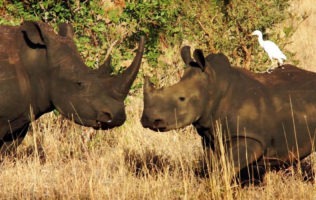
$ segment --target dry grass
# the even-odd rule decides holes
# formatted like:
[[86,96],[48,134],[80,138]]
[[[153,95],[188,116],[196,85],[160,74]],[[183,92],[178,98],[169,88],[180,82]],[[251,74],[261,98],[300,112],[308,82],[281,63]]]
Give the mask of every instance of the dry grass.
[[299,67],[312,71],[316,71],[316,64],[315,66],[316,58],[315,56],[316,52],[316,42],[315,38],[316,28],[316,3],[312,0],[293,0],[291,4],[291,9],[294,16],[296,16],[297,20],[287,23],[292,23],[293,27],[297,27],[296,31],[292,37],[292,42],[287,48],[292,51],[296,52],[295,58],[300,61]]
[[[25,199],[40,198],[50,199],[61,198],[121,199],[138,199],[142,198],[151,199],[166,199],[172,197],[188,197],[192,198],[196,195],[207,197],[207,184],[199,184],[205,182],[209,180],[197,178],[195,174],[199,172],[199,158],[202,154],[198,136],[192,133],[192,127],[180,132],[172,132],[164,134],[156,133],[143,129],[138,121],[140,112],[132,113],[138,116],[129,116],[130,120],[126,125],[112,131],[95,131],[91,129],[78,126],[52,114],[48,114],[35,123],[23,144],[19,148],[18,156],[10,157],[5,157],[2,163],[0,176],[1,182],[1,198]],[[133,103],[141,104],[141,99],[133,99]]]
[[[165,133],[156,133],[149,130],[143,129],[139,121],[142,109],[142,96],[140,91],[133,97],[129,97],[127,106],[128,120],[123,126],[109,131],[97,131],[76,125],[50,113],[33,123],[32,127],[25,140],[19,148],[16,156],[6,157],[1,161],[0,184],[0,199],[316,199],[316,187],[310,182],[304,181],[300,175],[296,174],[292,176],[286,175],[284,171],[268,173],[265,177],[263,185],[243,188],[235,184],[230,184],[229,172],[218,167],[206,177],[203,165],[203,155],[199,137],[191,126],[182,130]],[[301,62],[300,66],[307,69],[316,70],[312,64],[315,59],[315,41],[313,37],[316,28],[314,0],[294,1],[296,13],[310,12],[309,18],[302,23],[293,38],[293,43],[290,48],[297,50],[297,58]],[[166,77],[160,77],[162,86],[176,80]],[[174,69],[170,76],[178,77],[178,69]],[[170,58],[176,59],[177,55]],[[177,59],[170,62],[178,62]]]
[[312,183],[303,181],[300,175],[288,176],[281,172],[272,172],[267,175],[262,186],[251,186],[247,188],[242,188],[236,184],[230,184],[230,176],[229,171],[215,166],[213,173],[206,176],[206,170],[203,166],[203,155],[199,137],[191,126],[183,130],[164,133],[156,133],[142,128],[139,121],[142,104],[142,98],[130,98],[128,109],[129,119],[125,125],[111,131],[97,131],[76,125],[60,117],[56,117],[51,113],[44,116],[32,125],[32,129],[20,147],[16,156],[6,157],[2,160],[0,176],[1,184],[0,198],[7,199],[252,199],[256,198],[263,199],[316,199],[316,191]]

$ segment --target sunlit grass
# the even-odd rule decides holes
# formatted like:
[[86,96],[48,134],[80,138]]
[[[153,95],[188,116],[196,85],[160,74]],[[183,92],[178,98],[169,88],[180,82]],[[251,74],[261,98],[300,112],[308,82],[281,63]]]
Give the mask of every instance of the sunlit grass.
[[25,140],[19,148],[17,155],[4,158],[1,164],[0,183],[1,188],[0,197],[6,199],[32,199],[37,198],[54,199],[58,198],[67,199],[198,199],[252,199],[256,198],[263,199],[313,199],[316,195],[316,190],[311,182],[304,181],[302,177],[295,173],[293,176],[287,175],[284,171],[268,173],[262,185],[243,188],[231,179],[232,175],[227,159],[222,153],[218,160],[212,158],[212,173],[205,166],[200,138],[195,132],[194,128],[190,126],[182,130],[163,133],[158,133],[142,128],[139,120],[140,110],[134,110],[134,106],[142,106],[142,99],[133,97],[127,107],[128,120],[124,126],[108,131],[98,131],[76,125],[69,121],[50,113],[32,124],[32,128]]
[[[286,47],[290,50],[294,50],[295,54],[296,52],[295,58],[300,62],[298,66],[302,68],[307,70],[316,71],[316,65],[315,67],[316,57],[315,58],[316,50],[316,42],[315,38],[316,24],[316,8],[314,0],[293,0],[291,4],[291,10],[294,16],[296,16],[295,20],[291,22],[286,23],[292,23],[292,26],[297,29],[293,36],[291,37],[291,41],[289,41],[289,45]],[[291,24],[286,24],[286,26],[291,26]]]

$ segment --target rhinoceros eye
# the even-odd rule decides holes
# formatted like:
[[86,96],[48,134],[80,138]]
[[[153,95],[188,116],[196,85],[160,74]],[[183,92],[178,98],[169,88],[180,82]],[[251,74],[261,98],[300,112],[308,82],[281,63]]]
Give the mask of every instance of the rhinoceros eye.
[[184,97],[179,97],[179,100],[183,102],[183,100],[184,102],[186,98]]
[[84,83],[80,81],[76,81],[75,83],[81,90],[84,86]]

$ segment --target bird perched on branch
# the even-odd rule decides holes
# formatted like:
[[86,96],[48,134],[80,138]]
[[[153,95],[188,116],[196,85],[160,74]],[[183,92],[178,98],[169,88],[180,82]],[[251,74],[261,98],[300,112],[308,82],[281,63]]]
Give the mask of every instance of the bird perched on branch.
[[283,61],[287,59],[286,57],[275,43],[269,40],[263,40],[262,32],[258,30],[256,30],[250,35],[254,35],[258,36],[258,41],[261,47],[265,50],[269,57],[272,63],[272,66],[266,71],[268,71],[274,68],[273,65],[273,59],[277,59],[278,63],[278,66],[283,64]]

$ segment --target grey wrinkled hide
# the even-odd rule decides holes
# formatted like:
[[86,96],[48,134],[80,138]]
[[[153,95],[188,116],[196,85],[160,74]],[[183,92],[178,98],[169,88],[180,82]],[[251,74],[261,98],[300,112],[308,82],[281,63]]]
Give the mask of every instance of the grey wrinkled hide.
[[15,140],[18,145],[26,135],[31,118],[36,119],[43,114],[56,109],[64,116],[82,125],[92,127],[98,129],[109,129],[123,124],[126,118],[124,106],[124,101],[140,67],[144,46],[144,38],[141,37],[136,55],[131,66],[121,74],[113,77],[110,73],[111,69],[110,62],[110,58],[106,60],[104,64],[100,66],[98,70],[93,70],[87,67],[84,63],[78,52],[73,40],[73,29],[71,25],[63,23],[59,25],[59,32],[57,35],[48,24],[37,22],[25,22],[20,26],[0,26],[0,33],[0,146],[4,152]]
[[295,162],[309,155],[314,149],[315,144],[316,122],[316,73],[303,70],[291,65],[284,65],[276,69],[270,74],[257,74],[238,68],[231,67],[227,57],[222,54],[210,54],[205,58],[201,50],[195,50],[192,59],[189,47],[183,47],[181,54],[183,59],[187,66],[183,76],[178,83],[169,87],[155,89],[146,77],[144,88],[144,108],[141,121],[144,127],[157,131],[166,131],[183,127],[193,124],[202,139],[203,145],[207,154],[215,153],[216,156],[219,152],[219,147],[217,146],[215,128],[218,122],[222,125],[223,136],[222,141],[227,148],[227,156],[232,157],[235,174],[253,164],[264,168],[268,166],[277,167]]

